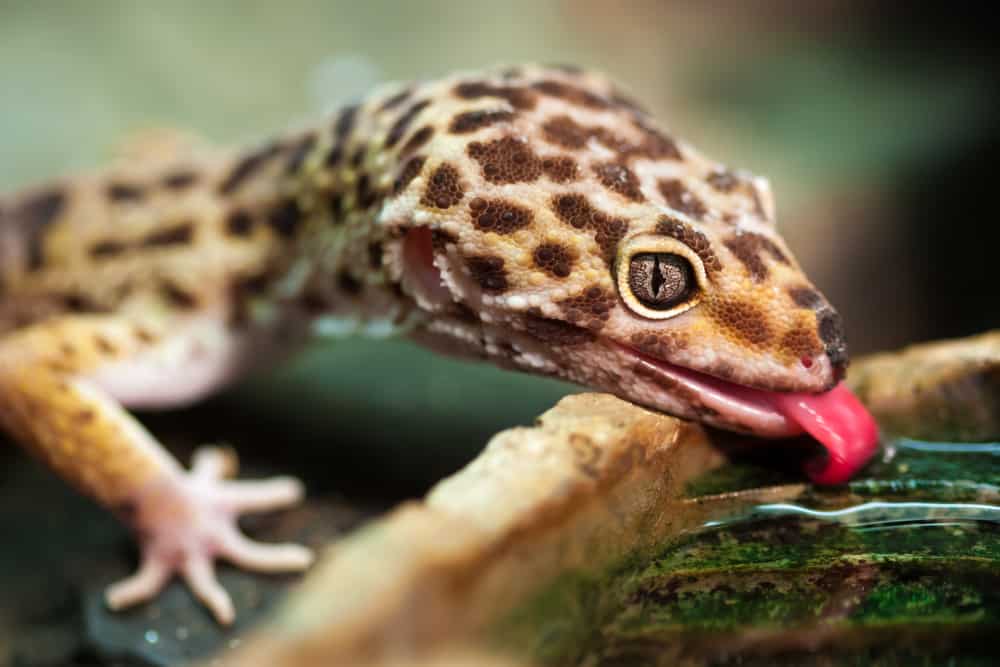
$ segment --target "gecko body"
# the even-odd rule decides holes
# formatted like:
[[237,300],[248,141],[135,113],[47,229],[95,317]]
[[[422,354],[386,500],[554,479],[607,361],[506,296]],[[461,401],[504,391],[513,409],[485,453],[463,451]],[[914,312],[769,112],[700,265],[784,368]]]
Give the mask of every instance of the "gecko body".
[[637,403],[732,430],[779,438],[802,430],[770,397],[821,394],[837,385],[848,361],[838,314],[808,280],[775,228],[773,199],[766,181],[711,161],[669,134],[602,76],[569,68],[523,66],[386,88],[324,121],[246,150],[226,151],[175,143],[140,157],[125,157],[106,169],[25,190],[0,200],[0,426],[77,487],[117,513],[138,531],[143,559],[137,574],[109,589],[108,601],[116,609],[152,597],[178,571],[223,623],[233,620],[232,605],[212,573],[216,557],[261,570],[301,569],[310,563],[310,553],[294,545],[261,545],[248,540],[234,527],[237,514],[295,503],[302,491],[296,480],[233,481],[234,461],[215,449],[199,454],[190,472],[184,471],[126,411],[125,407],[168,407],[195,401],[318,334],[406,335],[433,348],[608,391]]

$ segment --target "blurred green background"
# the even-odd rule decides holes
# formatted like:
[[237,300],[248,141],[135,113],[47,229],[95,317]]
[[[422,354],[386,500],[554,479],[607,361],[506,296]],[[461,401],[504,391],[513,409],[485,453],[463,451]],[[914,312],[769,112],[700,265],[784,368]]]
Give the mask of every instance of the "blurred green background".
[[[843,313],[854,353],[890,348],[917,340],[970,333],[1000,324],[991,265],[1000,240],[992,211],[998,120],[993,40],[988,14],[947,6],[918,8],[890,2],[527,2],[317,2],[111,2],[1,0],[0,10],[0,191],[102,162],[125,135],[153,127],[180,127],[221,143],[248,142],[328,111],[382,81],[433,77],[457,69],[521,61],[574,63],[606,70],[675,132],[714,158],[770,177],[777,197],[780,227],[806,269]],[[433,357],[404,343],[344,342],[311,350],[278,373],[261,378],[192,413],[193,439],[236,439],[247,429],[261,445],[297,462],[308,476],[370,488],[379,482],[401,494],[415,493],[471,456],[493,431],[530,420],[568,389],[565,385]]]

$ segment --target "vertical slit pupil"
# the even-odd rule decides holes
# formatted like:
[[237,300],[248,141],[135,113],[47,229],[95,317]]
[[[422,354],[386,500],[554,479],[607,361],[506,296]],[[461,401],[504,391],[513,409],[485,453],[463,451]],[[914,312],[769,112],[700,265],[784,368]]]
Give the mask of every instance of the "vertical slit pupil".
[[665,282],[662,271],[665,267],[661,267],[661,255],[654,255],[654,264],[651,279],[651,292],[654,297],[659,298],[661,295],[661,290]]

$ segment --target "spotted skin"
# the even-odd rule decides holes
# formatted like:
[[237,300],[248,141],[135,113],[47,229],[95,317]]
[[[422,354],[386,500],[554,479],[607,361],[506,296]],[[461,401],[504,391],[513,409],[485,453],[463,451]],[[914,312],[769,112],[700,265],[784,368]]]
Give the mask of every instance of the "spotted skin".
[[[174,570],[181,574],[221,621],[232,621],[232,606],[210,572],[213,558],[224,557],[257,569],[302,568],[309,554],[291,547],[248,546],[233,524],[237,512],[294,503],[301,492],[294,482],[228,482],[214,454],[186,473],[123,408],[166,407],[198,399],[318,332],[399,333],[438,348],[609,391],[641,404],[725,428],[777,435],[711,408],[695,391],[652,371],[644,360],[654,359],[742,385],[773,391],[821,392],[835,385],[848,361],[839,316],[803,273],[774,226],[774,205],[766,181],[715,163],[663,130],[604,77],[574,69],[523,66],[386,88],[320,122],[240,152],[183,144],[134,152],[101,171],[78,175],[0,199],[0,426],[78,487],[131,522],[139,532],[144,556],[140,572],[108,593],[116,608],[153,597]],[[664,318],[642,310],[618,276],[632,254],[662,247],[685,256],[702,282],[678,293],[694,295],[691,303]],[[224,533],[190,537],[195,523]],[[179,523],[163,516],[215,517]],[[243,498],[214,506],[207,498]]]

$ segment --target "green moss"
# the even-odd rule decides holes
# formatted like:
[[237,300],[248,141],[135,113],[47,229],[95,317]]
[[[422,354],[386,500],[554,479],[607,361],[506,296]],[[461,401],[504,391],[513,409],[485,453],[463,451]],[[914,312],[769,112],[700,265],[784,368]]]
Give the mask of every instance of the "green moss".
[[[530,646],[532,657],[546,664],[631,665],[713,664],[768,665],[989,665],[995,654],[993,636],[1000,625],[1000,509],[992,506],[998,496],[993,482],[1000,480],[1000,459],[992,451],[935,453],[919,446],[902,446],[892,461],[872,464],[865,479],[835,490],[810,489],[797,499],[797,505],[732,507],[731,498],[704,498],[709,515],[715,502],[721,515],[710,527],[671,538],[650,554],[636,554],[604,571],[566,572],[496,626],[494,636],[504,646]],[[785,473],[763,470],[765,463],[742,461],[695,481],[687,491],[701,496],[782,481]],[[813,636],[824,638],[823,649],[815,653],[794,648]]]

